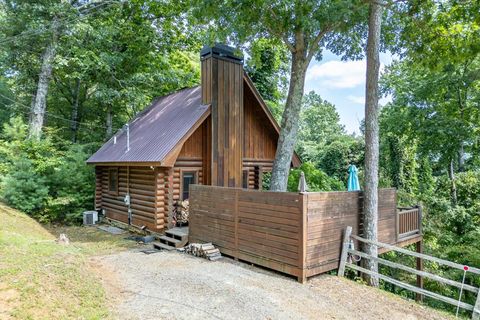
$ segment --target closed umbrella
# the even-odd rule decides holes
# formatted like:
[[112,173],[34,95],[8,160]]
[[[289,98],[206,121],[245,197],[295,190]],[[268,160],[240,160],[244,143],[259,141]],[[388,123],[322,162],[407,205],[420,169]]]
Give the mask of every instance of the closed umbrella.
[[360,189],[360,187],[358,177],[358,171],[355,165],[350,165],[348,170],[349,174],[347,188],[348,191],[359,191]]
[[298,191],[301,192],[307,192],[308,190],[308,188],[305,177],[304,172],[301,172],[300,175],[299,183],[298,187]]

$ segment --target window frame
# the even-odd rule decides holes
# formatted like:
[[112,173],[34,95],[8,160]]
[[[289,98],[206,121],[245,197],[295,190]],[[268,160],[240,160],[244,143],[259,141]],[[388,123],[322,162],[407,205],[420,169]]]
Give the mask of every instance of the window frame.
[[[108,173],[108,193],[112,195],[118,195],[119,193],[119,172],[118,168],[109,168]],[[112,183],[111,182],[112,172],[116,177],[116,184],[115,186],[116,190],[111,190]]]
[[185,199],[184,198],[184,175],[187,174],[193,174],[193,182],[190,184],[197,184],[198,182],[198,171],[200,170],[186,169],[185,170],[181,170],[180,189],[180,200],[187,200]]

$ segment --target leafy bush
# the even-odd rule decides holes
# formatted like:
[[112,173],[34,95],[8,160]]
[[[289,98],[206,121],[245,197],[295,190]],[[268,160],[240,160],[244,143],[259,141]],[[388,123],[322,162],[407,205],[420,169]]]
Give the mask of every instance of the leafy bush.
[[0,142],[0,172],[2,176],[0,186],[0,198],[8,204],[33,216],[42,222],[51,222],[74,223],[80,221],[81,215],[84,210],[90,208],[93,202],[93,189],[94,185],[93,168],[85,165],[91,146],[87,145],[74,145],[64,141],[53,141],[48,133],[39,141],[34,141],[27,138],[26,126],[20,118],[13,118],[4,127],[2,138]]
[[364,156],[364,141],[354,137],[346,135],[337,138],[328,144],[319,152],[320,158],[317,165],[328,175],[342,180],[348,178],[348,167],[352,164],[357,166],[357,168],[363,168]]
[[[313,163],[309,162],[305,162],[298,168],[290,170],[287,187],[287,191],[292,192],[297,192],[298,188],[299,180],[301,172],[304,172],[308,187],[308,191],[312,192],[319,191],[336,191],[345,190],[346,188],[344,183],[334,178],[329,177],[328,175],[321,170],[316,168]],[[269,190],[270,186],[271,172],[263,173],[262,188],[264,190]]]
[[10,172],[2,179],[0,188],[0,195],[8,204],[29,214],[35,213],[36,212],[44,207],[47,201],[49,193],[49,189],[46,185],[46,179],[40,176],[32,170],[32,163],[27,159],[21,159],[15,163]]
[[345,190],[345,184],[337,179],[329,177],[326,173],[321,170],[316,168],[313,164],[309,162],[305,162],[297,169],[291,169],[288,180],[288,191],[294,192],[298,192],[298,186],[301,172],[304,172],[308,188],[308,191],[312,192],[315,191],[330,191]]

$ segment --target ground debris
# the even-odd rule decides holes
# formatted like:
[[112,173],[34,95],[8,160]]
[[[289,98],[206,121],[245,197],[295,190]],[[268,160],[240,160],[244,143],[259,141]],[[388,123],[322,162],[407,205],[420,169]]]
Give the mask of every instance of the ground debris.
[[66,234],[62,233],[59,235],[59,239],[56,241],[60,244],[65,245],[69,245],[70,243],[70,241]]

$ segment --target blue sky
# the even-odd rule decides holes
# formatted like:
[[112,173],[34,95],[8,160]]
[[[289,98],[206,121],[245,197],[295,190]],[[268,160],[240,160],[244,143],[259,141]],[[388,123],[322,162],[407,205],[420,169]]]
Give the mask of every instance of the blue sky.
[[[305,94],[313,90],[324,99],[334,104],[340,116],[341,123],[345,126],[346,132],[351,133],[356,132],[358,135],[360,122],[364,117],[365,82],[366,60],[352,61],[342,61],[339,57],[328,51],[324,52],[322,61],[312,61],[307,72],[305,88]],[[392,61],[392,56],[389,53],[381,54],[381,70]],[[380,103],[385,104],[390,98],[383,98]]]

